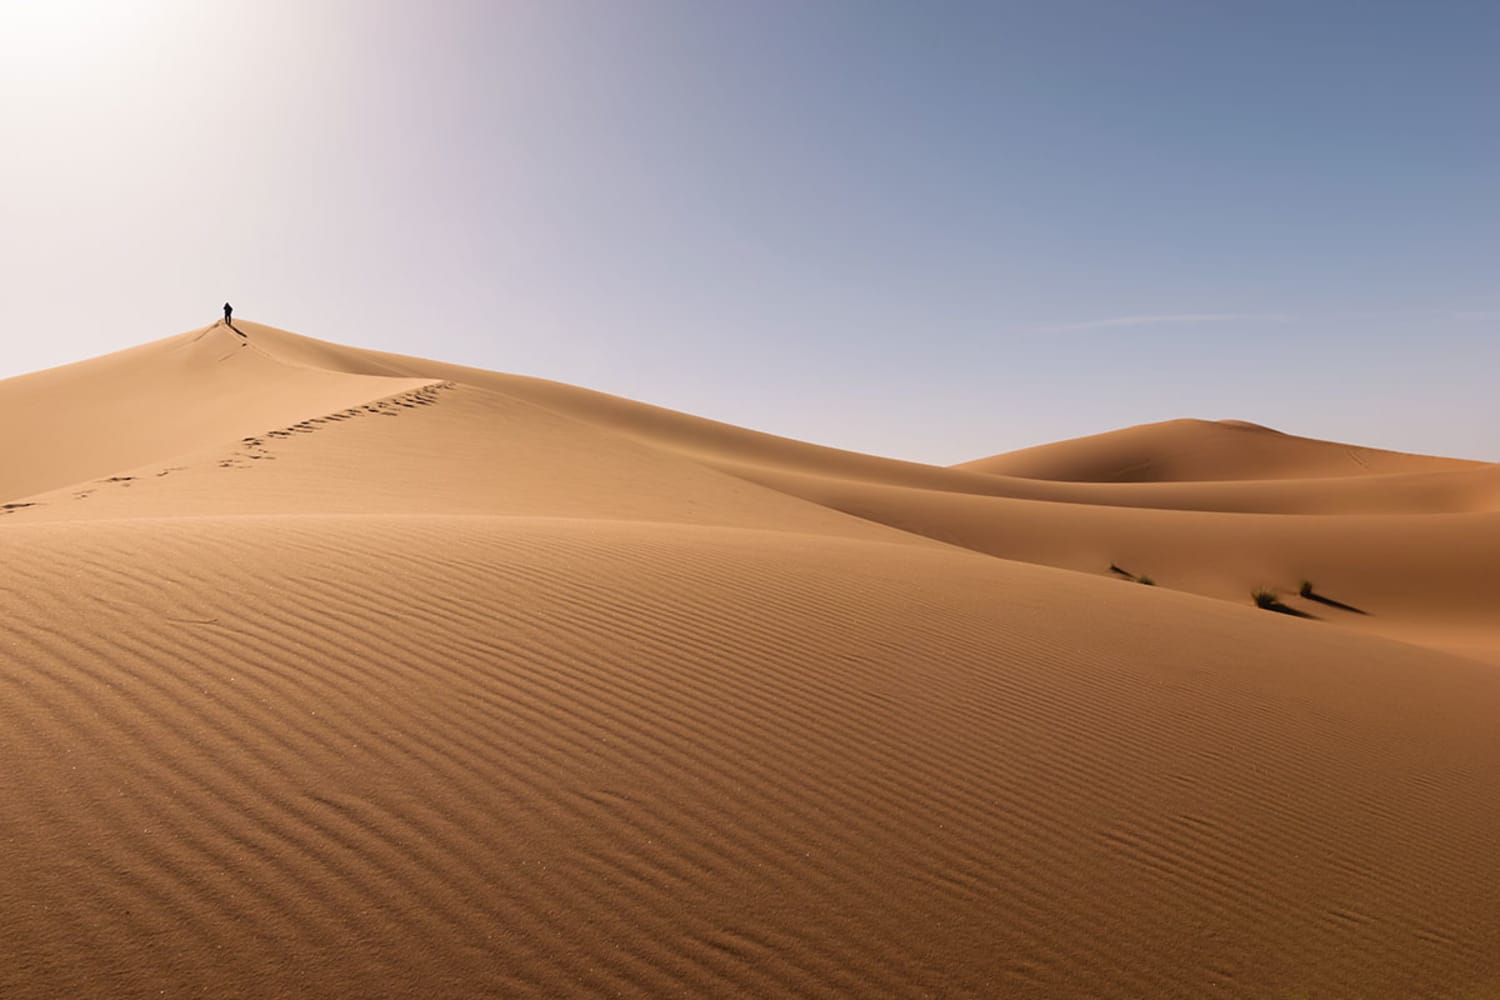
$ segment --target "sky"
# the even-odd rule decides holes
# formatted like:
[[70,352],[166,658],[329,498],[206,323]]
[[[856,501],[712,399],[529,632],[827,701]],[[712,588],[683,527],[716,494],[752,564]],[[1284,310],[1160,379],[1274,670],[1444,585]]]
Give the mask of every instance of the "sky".
[[821,444],[941,464],[1170,417],[1241,418],[1303,435],[1500,461],[1500,3],[1452,0],[899,2],[819,0],[358,0],[0,0],[0,377],[88,358],[211,323],[227,298],[241,317],[332,341],[555,379]]

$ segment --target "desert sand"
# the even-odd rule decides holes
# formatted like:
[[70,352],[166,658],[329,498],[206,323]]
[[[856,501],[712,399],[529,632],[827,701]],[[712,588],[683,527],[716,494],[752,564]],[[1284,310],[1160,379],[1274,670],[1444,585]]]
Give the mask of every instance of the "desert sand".
[[[1315,441],[1240,422],[1173,420],[939,468],[817,447],[548,381],[348,348],[237,320],[247,342],[219,323],[102,358],[0,382],[0,997],[470,997],[491,996],[1496,997],[1500,986],[1500,466]],[[1284,614],[1253,607],[1254,588],[1278,589]]]

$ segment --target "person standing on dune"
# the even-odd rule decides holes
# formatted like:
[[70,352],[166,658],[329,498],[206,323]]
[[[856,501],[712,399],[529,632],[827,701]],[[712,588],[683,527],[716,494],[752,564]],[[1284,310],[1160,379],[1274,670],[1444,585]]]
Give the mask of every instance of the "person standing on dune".
[[230,303],[226,302],[223,307],[224,313],[224,322],[226,326],[238,335],[248,343],[248,335],[232,326],[232,307]]

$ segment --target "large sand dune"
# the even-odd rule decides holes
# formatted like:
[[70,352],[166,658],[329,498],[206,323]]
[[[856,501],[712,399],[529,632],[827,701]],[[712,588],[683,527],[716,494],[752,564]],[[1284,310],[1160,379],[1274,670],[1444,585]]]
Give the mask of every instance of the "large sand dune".
[[962,464],[961,468],[993,474],[1039,479],[1088,482],[1138,482],[1320,478],[1406,472],[1426,472],[1477,466],[1482,463],[1407,454],[1298,437],[1241,420],[1208,421],[1182,419],[1134,427],[1026,449]]
[[[0,560],[0,894],[0,997],[856,996],[1479,997],[1500,995],[1500,598],[1500,467],[1351,448],[1242,425],[1173,421],[942,469],[821,448],[554,383],[337,346],[242,322],[248,343],[220,324],[83,364],[0,382]],[[1294,617],[1250,606],[1255,586],[1279,586]],[[1156,578],[1156,588],[1128,583],[1110,564]]]

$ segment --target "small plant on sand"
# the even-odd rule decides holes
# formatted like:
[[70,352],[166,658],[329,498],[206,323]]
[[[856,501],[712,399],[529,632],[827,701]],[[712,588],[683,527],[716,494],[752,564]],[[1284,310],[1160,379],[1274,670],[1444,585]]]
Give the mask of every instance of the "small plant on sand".
[[1299,590],[1299,595],[1304,598],[1311,598],[1314,593],[1314,586],[1312,582],[1307,580],[1303,580],[1300,585]]
[[1275,590],[1263,587],[1253,590],[1251,596],[1256,607],[1264,609],[1273,609],[1279,605],[1279,595]]
[[1155,581],[1151,576],[1143,574],[1136,578],[1138,583],[1149,586],[1155,586]]

